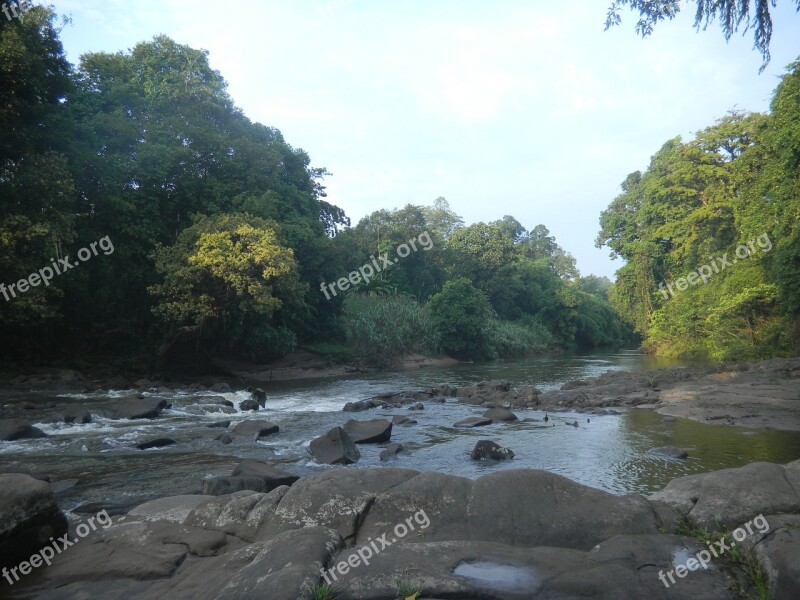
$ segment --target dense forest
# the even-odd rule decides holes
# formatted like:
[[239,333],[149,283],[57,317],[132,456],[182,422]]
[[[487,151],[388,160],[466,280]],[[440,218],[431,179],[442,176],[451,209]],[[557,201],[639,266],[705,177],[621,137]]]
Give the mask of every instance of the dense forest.
[[[443,198],[372,213],[353,226],[343,211],[325,200],[325,169],[313,167],[307,153],[290,145],[277,129],[249,121],[228,95],[224,78],[209,66],[207,53],[160,36],[125,53],[89,53],[74,67],[65,59],[57,16],[49,9],[35,6],[20,19],[0,21],[0,257],[2,355],[7,361],[87,363],[103,358],[140,361],[173,356],[176,348],[192,348],[198,357],[227,356],[259,361],[275,360],[298,346],[334,351],[368,364],[384,365],[400,354],[442,352],[467,359],[489,359],[578,346],[589,347],[631,341],[633,334],[609,303],[610,280],[580,276],[572,257],[560,247],[543,224],[528,229],[511,216],[467,226]],[[367,263],[376,265],[374,277],[343,280]],[[325,282],[343,282],[348,291],[332,294]],[[414,239],[422,245],[402,255],[399,249]],[[618,307],[625,293],[613,295]]]
[[646,339],[650,350],[665,355],[699,359],[728,360],[797,354],[800,349],[800,62],[793,63],[774,94],[769,115],[733,111],[686,143],[679,138],[668,140],[652,158],[647,171],[631,173],[622,184],[622,192],[603,213],[597,244],[610,246],[613,255],[626,260],[609,295],[612,304]]

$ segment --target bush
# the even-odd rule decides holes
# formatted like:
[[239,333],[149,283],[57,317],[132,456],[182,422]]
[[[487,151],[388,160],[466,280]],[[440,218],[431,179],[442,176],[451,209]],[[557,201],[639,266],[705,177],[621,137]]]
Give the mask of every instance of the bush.
[[437,353],[439,344],[439,337],[429,311],[410,298],[398,295],[381,296],[349,295],[344,303],[344,312],[347,341],[352,347],[357,358],[366,364],[378,366],[386,366],[399,356],[415,353]]
[[492,315],[491,306],[485,294],[474,287],[467,278],[459,278],[447,282],[441,292],[433,296],[427,306],[441,338],[441,346],[444,351],[456,357],[480,359],[486,358],[489,353],[487,339],[487,323]]
[[487,358],[511,358],[522,357],[545,350],[553,341],[553,337],[548,329],[533,317],[527,317],[517,321],[509,321],[493,318],[488,320],[486,328],[486,337],[487,345],[486,352]]

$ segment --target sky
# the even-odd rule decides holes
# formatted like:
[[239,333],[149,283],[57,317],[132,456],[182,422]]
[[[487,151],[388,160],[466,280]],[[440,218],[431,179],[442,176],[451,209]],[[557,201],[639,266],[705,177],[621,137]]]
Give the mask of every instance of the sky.
[[651,155],[677,134],[687,139],[733,109],[765,112],[785,67],[800,56],[800,18],[792,1],[780,0],[773,14],[772,63],[760,75],[761,55],[752,49],[752,34],[735,35],[727,44],[717,23],[698,33],[693,27],[693,2],[673,21],[659,24],[651,37],[642,40],[634,31],[636,15],[624,10],[622,25],[604,32],[605,13],[611,0],[394,0],[242,0],[232,3],[203,0],[53,0],[56,11],[73,19],[60,35],[69,60],[76,65],[83,53],[125,51],[160,34],[209,52],[210,64],[226,78],[232,98],[250,119],[280,129],[288,143],[309,153],[313,166],[329,169],[327,200],[343,208],[354,223],[375,210],[429,204],[442,195],[467,224],[512,215],[528,229],[544,223],[562,247],[576,257],[580,273],[611,276],[622,263],[610,260],[608,248],[595,249],[599,215],[620,192],[619,186],[629,172],[646,169]]

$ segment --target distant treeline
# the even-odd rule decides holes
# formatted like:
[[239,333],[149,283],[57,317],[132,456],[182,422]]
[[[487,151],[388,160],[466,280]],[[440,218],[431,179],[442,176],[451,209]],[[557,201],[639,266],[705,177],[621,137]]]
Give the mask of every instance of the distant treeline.
[[732,112],[685,144],[679,137],[668,141],[653,157],[647,171],[630,173],[622,185],[622,192],[602,214],[597,246],[605,245],[626,261],[609,296],[613,305],[645,337],[648,348],[660,354],[690,358],[726,360],[795,355],[800,351],[800,61],[792,64],[774,94],[770,114]]
[[[98,357],[149,357],[188,336],[205,356],[230,356],[262,361],[276,359],[300,344],[343,348],[366,363],[385,364],[400,353],[441,351],[466,358],[488,359],[579,345],[605,345],[630,340],[633,329],[623,324],[607,300],[608,279],[579,276],[574,262],[541,224],[528,231],[512,217],[466,227],[441,197],[431,205],[376,212],[352,226],[342,210],[325,201],[324,169],[311,167],[307,153],[288,144],[278,130],[249,121],[232,102],[221,75],[209,67],[207,54],[160,36],[125,53],[89,53],[74,67],[65,59],[54,12],[36,6],[19,19],[0,22],[0,283],[10,285],[28,279],[9,300],[0,297],[0,351],[6,360],[27,364],[54,360],[91,361]],[[418,249],[330,299],[320,288],[321,282],[335,282],[385,252],[395,257],[397,247],[427,231],[432,247]],[[114,254],[100,254],[44,284],[30,275],[49,265],[75,261],[77,251],[95,240],[108,238]]]

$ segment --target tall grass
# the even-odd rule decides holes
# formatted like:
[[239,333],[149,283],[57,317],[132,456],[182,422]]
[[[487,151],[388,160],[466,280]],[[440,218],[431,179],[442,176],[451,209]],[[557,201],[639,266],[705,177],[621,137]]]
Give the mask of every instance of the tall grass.
[[388,365],[395,359],[403,355],[415,353],[436,353],[439,348],[439,336],[428,310],[417,303],[414,299],[399,295],[378,296],[354,295],[348,296],[344,303],[345,328],[348,342],[359,360],[364,364],[383,367]]
[[522,357],[546,350],[553,342],[553,337],[550,331],[541,323],[533,317],[527,317],[517,321],[510,321],[493,318],[488,320],[486,327],[486,341],[488,358],[511,358]]

